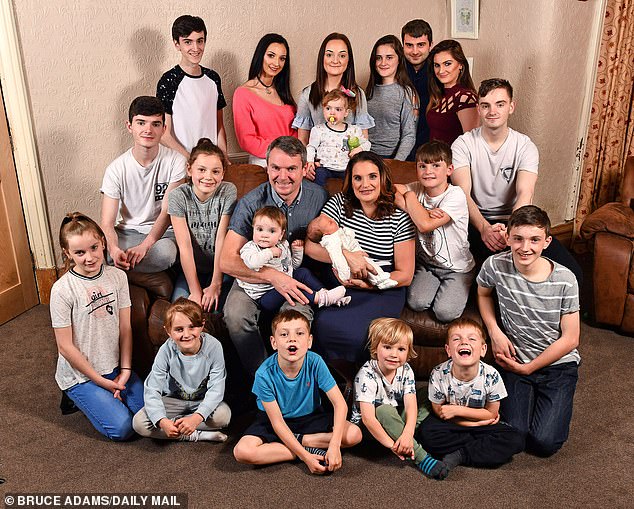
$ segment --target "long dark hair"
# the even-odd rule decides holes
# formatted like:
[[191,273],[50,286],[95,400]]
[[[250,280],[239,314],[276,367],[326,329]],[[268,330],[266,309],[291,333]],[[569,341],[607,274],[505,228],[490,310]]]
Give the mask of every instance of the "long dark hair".
[[410,79],[405,66],[405,57],[402,44],[395,35],[385,35],[376,42],[372,50],[370,57],[370,76],[365,91],[367,100],[372,98],[375,85],[382,83],[383,79],[378,72],[376,68],[376,54],[379,46],[388,45],[392,47],[395,52],[398,59],[398,63],[395,78],[395,82],[404,88],[412,103],[415,104],[416,93],[413,85]]
[[346,217],[351,218],[355,209],[361,209],[361,203],[354,193],[352,182],[352,171],[354,166],[360,162],[369,162],[375,165],[379,171],[380,179],[380,193],[376,203],[377,209],[372,219],[381,219],[394,213],[396,208],[394,187],[390,170],[381,157],[370,151],[362,151],[351,158],[347,166],[342,189],[342,193],[344,197],[344,210]]
[[287,40],[281,35],[274,33],[270,33],[263,36],[257,44],[250,66],[248,77],[249,80],[255,79],[262,73],[264,57],[269,46],[274,43],[281,44],[285,47],[287,53],[285,63],[281,70],[273,79],[273,83],[278,94],[283,103],[288,105],[295,106],[296,104],[292,96],[290,88],[290,65],[291,63],[289,46]]
[[[325,89],[327,81],[327,74],[324,68],[324,58],[327,44],[333,40],[341,40],[346,44],[348,53],[348,64],[346,70],[342,75],[340,84],[359,95],[360,87],[356,84],[354,58],[351,44],[346,35],[339,33],[331,33],[325,38],[320,47],[318,55],[315,82],[312,83],[310,91],[309,100],[314,108],[320,108],[322,99],[326,91]],[[350,97],[349,106],[351,110],[356,111],[356,107],[357,101]]]
[[434,58],[438,53],[445,52],[449,52],[454,59],[462,66],[462,70],[459,75],[457,84],[463,87],[471,90],[477,95],[475,87],[470,74],[469,65],[459,42],[452,40],[444,40],[432,48],[428,57],[430,63],[428,66],[428,87],[430,96],[430,100],[427,109],[429,111],[437,108],[444,94],[444,86],[438,79],[435,74],[434,67]]

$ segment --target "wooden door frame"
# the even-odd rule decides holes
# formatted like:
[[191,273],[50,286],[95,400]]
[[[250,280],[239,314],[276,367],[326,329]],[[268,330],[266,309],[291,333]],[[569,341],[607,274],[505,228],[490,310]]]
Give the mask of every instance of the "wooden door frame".
[[29,98],[14,11],[11,0],[0,0],[0,78],[13,149],[14,159],[29,242],[35,264],[36,276],[40,301],[48,304],[51,287],[56,278],[56,265],[40,168],[35,139]]

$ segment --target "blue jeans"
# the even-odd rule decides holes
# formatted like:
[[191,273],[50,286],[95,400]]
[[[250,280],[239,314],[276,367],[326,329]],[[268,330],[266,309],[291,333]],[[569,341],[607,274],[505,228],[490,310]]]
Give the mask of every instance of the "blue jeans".
[[[126,389],[121,392],[121,401],[113,397],[113,393],[89,381],[77,384],[65,391],[68,396],[90,421],[97,431],[114,441],[120,441],[128,439],[133,435],[132,418],[144,405],[143,396],[143,383],[135,373],[131,372],[130,378],[126,384]],[[112,373],[102,376],[112,381],[120,373],[117,367]]]
[[[174,284],[174,289],[171,298],[172,303],[181,297],[188,298],[191,293],[182,269],[179,268],[179,271]],[[218,311],[222,311],[229,291],[233,282],[233,278],[225,274],[223,278],[219,299],[217,307]],[[198,280],[203,290],[210,285],[213,274],[198,274]]]
[[526,451],[545,457],[552,455],[560,449],[568,437],[573,407],[573,399],[578,378],[578,365],[573,362],[544,367],[527,377],[499,369],[509,396],[501,401],[501,415],[503,420],[526,435]]
[[344,179],[345,171],[337,171],[333,170],[320,166],[315,168],[315,178],[314,182],[320,186],[325,187],[328,178],[333,178]]

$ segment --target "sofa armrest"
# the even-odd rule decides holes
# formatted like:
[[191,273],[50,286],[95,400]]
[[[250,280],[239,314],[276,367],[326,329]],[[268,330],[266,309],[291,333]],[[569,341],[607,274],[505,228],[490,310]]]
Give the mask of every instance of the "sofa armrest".
[[595,235],[594,246],[593,279],[594,291],[594,311],[596,321],[608,325],[620,326],[623,319],[625,304],[628,291],[628,281],[634,244],[632,241],[622,236],[607,232],[599,232]]
[[580,235],[583,240],[592,240],[595,235],[600,232],[607,232],[624,237],[628,239],[634,239],[634,212],[630,207],[618,202],[612,202],[601,207],[586,217],[581,227]]
[[133,368],[137,374],[143,378],[148,374],[151,368],[154,356],[154,352],[149,340],[147,328],[147,322],[150,304],[149,295],[145,289],[135,285],[129,285],[131,304],[131,324],[133,339]]

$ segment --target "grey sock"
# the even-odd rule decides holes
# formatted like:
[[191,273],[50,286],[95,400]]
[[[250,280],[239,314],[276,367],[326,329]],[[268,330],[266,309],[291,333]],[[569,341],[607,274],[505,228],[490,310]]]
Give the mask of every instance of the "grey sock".
[[444,456],[443,461],[449,469],[452,469],[459,465],[463,464],[465,460],[464,454],[461,448],[457,450]]

